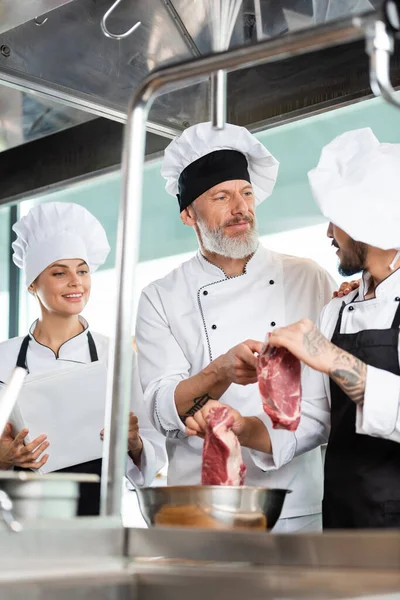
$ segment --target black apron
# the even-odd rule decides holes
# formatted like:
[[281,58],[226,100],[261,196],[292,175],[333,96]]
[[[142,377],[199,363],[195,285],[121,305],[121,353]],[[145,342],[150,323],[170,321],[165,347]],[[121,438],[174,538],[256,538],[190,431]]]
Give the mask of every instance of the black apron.
[[[100,514],[100,483],[80,483],[80,496],[78,504],[78,516],[96,516]],[[74,473],[95,474],[101,476],[102,459],[94,460],[55,471],[62,473]],[[28,347],[31,336],[27,335],[22,342],[18,356],[16,366],[24,368],[29,372],[26,360]],[[91,362],[98,362],[98,355],[94,339],[88,330],[87,335]],[[15,467],[15,470],[27,470],[17,467]]]
[[[326,453],[323,510],[323,528],[400,528],[400,443],[356,433],[356,406],[335,382],[330,380],[331,398],[331,430]],[[400,376],[398,349],[400,318],[400,302],[390,329],[375,329],[365,330],[351,334],[340,334],[343,310],[357,310],[357,306],[351,303],[347,305],[343,302],[331,342],[369,365]]]

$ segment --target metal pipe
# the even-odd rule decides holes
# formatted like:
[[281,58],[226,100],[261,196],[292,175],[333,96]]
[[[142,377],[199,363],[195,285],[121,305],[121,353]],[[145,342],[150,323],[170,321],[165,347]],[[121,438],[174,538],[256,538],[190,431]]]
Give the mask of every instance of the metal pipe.
[[390,75],[390,56],[394,50],[394,43],[393,38],[388,32],[385,23],[381,21],[376,21],[373,25],[369,26],[366,31],[367,35],[366,50],[370,58],[370,83],[372,91],[376,96],[381,97],[387,102],[400,109],[400,100],[391,84]]
[[212,73],[211,78],[211,110],[212,124],[215,129],[219,130],[223,130],[226,122],[227,104],[227,74],[225,70],[219,69],[216,73]]
[[110,349],[110,370],[111,376],[109,380],[106,416],[106,432],[103,464],[101,500],[101,514],[112,516],[120,516],[122,483],[126,457],[126,443],[130,393],[131,369],[131,335],[133,296],[134,287],[133,280],[138,257],[144,159],[145,125],[150,106],[157,94],[178,88],[182,84],[197,83],[219,70],[230,71],[283,59],[335,45],[354,41],[363,37],[364,33],[351,22],[329,24],[276,39],[194,60],[155,71],[146,78],[136,90],[128,109],[128,122],[124,139],[122,163],[123,175],[123,190],[121,202],[116,263],[117,267],[119,293],[114,342]]
[[131,399],[132,364],[132,333],[133,281],[138,258],[141,215],[141,201],[146,132],[146,123],[150,102],[144,101],[137,104],[127,125],[124,137],[124,159],[122,167],[123,191],[119,217],[116,255],[118,296],[115,329],[114,347],[110,346],[109,369],[113,377],[108,379],[108,390],[106,406],[105,431],[105,445],[103,457],[101,493],[101,515],[121,515],[121,494],[126,462],[128,430],[128,418]]

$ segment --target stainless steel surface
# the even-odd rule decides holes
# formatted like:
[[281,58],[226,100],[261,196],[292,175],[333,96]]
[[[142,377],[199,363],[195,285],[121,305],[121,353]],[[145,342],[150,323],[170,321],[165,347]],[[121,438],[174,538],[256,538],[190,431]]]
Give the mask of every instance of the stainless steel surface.
[[47,518],[52,519],[70,519],[76,516],[79,496],[79,483],[97,483],[99,479],[98,475],[86,474],[53,473],[45,475],[31,472],[5,471],[0,471],[0,490],[3,490],[12,503],[12,511],[16,519],[23,521]]
[[1,85],[0,90],[0,151],[4,151],[80,124],[93,119],[93,115],[79,110],[75,110],[57,102],[51,102],[49,98],[41,99],[25,93],[9,86]]
[[145,128],[149,109],[156,95],[189,83],[194,83],[219,70],[231,71],[309,52],[321,48],[348,42],[362,37],[362,31],[353,25],[322,27],[288,36],[275,41],[262,43],[211,56],[154,72],[141,85],[134,94],[129,109],[123,149],[122,170],[123,188],[117,240],[117,257],[116,261],[118,298],[114,342],[110,347],[110,377],[106,410],[106,429],[109,433],[105,440],[102,478],[101,509],[103,515],[119,515],[121,508],[121,493],[125,461],[130,396],[131,368],[130,356],[132,323],[132,311],[134,288],[134,275],[137,263],[140,234],[145,138]]
[[[102,467],[101,496],[101,511],[103,515],[113,516],[121,514],[121,493],[125,471],[126,459],[126,442],[128,435],[128,426],[131,389],[132,368],[131,359],[131,327],[133,299],[133,280],[138,259],[141,216],[141,201],[136,203],[130,202],[122,202],[120,209],[118,228],[116,257],[118,293],[114,343],[110,345],[108,391],[106,404],[105,429],[108,434],[105,438]],[[136,108],[132,118],[128,122],[125,133],[124,146],[130,147],[122,163],[122,178],[124,188],[128,189],[137,186],[140,191],[140,201],[143,182],[143,161],[146,134],[144,125],[147,119],[148,111],[147,103],[143,100]],[[131,162],[135,157],[137,151],[141,168],[137,170]]]
[[400,531],[391,531],[327,532],[323,534],[303,534],[269,535],[259,532],[219,531],[217,535],[211,531],[197,531],[185,528],[152,528],[148,529],[128,530],[127,551],[131,558],[149,558],[159,556],[172,561],[184,559],[191,561],[212,561],[232,563],[240,563],[244,561],[249,564],[257,565],[319,568],[346,569],[374,569],[393,570],[400,573]]
[[22,520],[29,520],[45,518],[60,519],[70,519],[76,516],[79,494],[79,483],[67,479],[61,483],[61,481],[41,480],[39,475],[35,481],[0,481],[0,485],[9,496],[13,504],[13,511],[15,518]]
[[0,434],[1,436],[12,412],[27,374],[27,369],[16,367],[13,371],[10,379],[3,388],[0,394]]
[[0,34],[6,31],[14,28],[28,21],[33,20],[48,12],[60,7],[65,4],[73,0],[37,0],[21,1],[21,2],[14,0],[2,0],[0,7]]
[[118,40],[123,39],[129,36],[141,25],[140,21],[136,22],[131,28],[124,32],[119,34],[111,33],[108,28],[107,23],[108,18],[110,17],[115,9],[123,0],[116,0],[112,6],[107,10],[103,17],[101,21],[101,28],[104,35],[108,38]]
[[256,487],[202,486],[166,486],[141,488],[136,489],[142,514],[148,526],[158,526],[191,527],[209,529],[246,529],[271,530],[276,523],[281,513],[287,490],[268,489]]
[[19,535],[13,535],[5,529],[0,529],[0,598],[10,600],[42,600],[97,599],[178,600],[189,597],[193,600],[229,598],[233,600],[312,599],[322,600],[359,598],[399,600],[400,584],[400,533],[345,534],[268,536],[263,533],[237,532],[214,532],[157,528],[126,531],[126,545],[117,519],[86,518],[62,522],[44,521],[26,524]]
[[[111,32],[123,32],[134,23],[141,21],[141,26],[129,37],[118,41],[104,37],[100,24],[104,15],[112,4],[112,0],[75,0],[53,12],[41,27],[29,22],[0,36],[0,44],[10,48],[10,54],[7,58],[0,54],[1,79],[11,85],[17,85],[49,97],[104,117],[125,121],[127,105],[132,92],[138,84],[152,69],[163,64],[182,61],[193,56],[187,44],[182,38],[170,13],[161,0],[125,0],[115,9],[107,22]],[[208,85],[204,84],[193,97],[194,90],[190,90],[190,101],[185,92],[174,98],[162,97],[154,107],[154,131],[181,131],[186,121],[193,122],[194,116],[207,119],[208,111]]]
[[388,598],[399,600],[400,573],[393,571],[370,571],[347,569],[323,569],[284,567],[259,568],[242,565],[217,565],[175,565],[171,564],[146,566],[135,564],[136,586],[138,600],[172,600],[189,598],[193,600],[219,600],[224,597],[233,600],[294,600],[300,598],[304,600],[353,599],[369,598],[371,600],[381,600]]
[[220,130],[224,128],[226,122],[227,102],[227,75],[225,71],[221,69],[211,75],[211,101],[212,121],[213,127]]
[[367,29],[367,40],[366,49],[370,59],[370,80],[371,88],[376,96],[380,96],[386,101],[395,107],[400,108],[400,99],[396,94],[391,82],[390,75],[390,58],[394,51],[394,40],[392,36],[388,31],[384,22],[378,20]]
[[8,495],[5,491],[0,489],[0,512],[1,518],[9,530],[17,533],[21,531],[22,527],[21,523],[15,519],[13,512],[13,505],[12,501]]
[[[154,69],[215,51],[227,23],[218,21],[217,0],[122,0],[107,19],[106,28],[112,36],[123,37],[137,22],[142,23],[130,36],[118,40],[106,38],[101,29],[102,18],[113,6],[113,0],[63,0],[31,0],[28,7],[37,6],[37,10],[26,10],[26,0],[7,0],[8,11],[27,13],[27,22],[13,28],[6,18],[3,32],[0,36],[0,45],[5,50],[0,55],[1,80],[21,90],[34,90],[36,94],[66,103],[71,107],[123,122],[126,118],[127,107],[131,94],[143,79]],[[253,0],[245,0],[226,46],[235,47],[313,27],[316,21],[316,9],[311,0],[286,0],[282,2],[258,0],[256,12]],[[209,118],[208,85],[204,82],[195,87],[164,95],[154,103],[148,125],[152,132],[180,131],[190,124]],[[240,124],[250,126],[255,122],[261,121],[265,115],[255,114],[253,119],[252,112],[260,111],[265,97],[270,91],[268,82],[254,73],[254,79],[250,74],[245,82],[241,79],[231,81],[229,93],[232,99],[246,95],[246,107],[236,111],[231,117]],[[329,20],[328,15],[350,17],[365,9],[365,2],[340,3],[340,11],[325,11],[323,20]],[[302,92],[302,86],[295,85],[294,90],[310,108],[319,102],[317,93],[311,100],[305,73],[302,83],[306,85],[306,92]],[[323,57],[318,75],[325,85],[328,95],[332,81],[324,75]],[[219,15],[228,14],[226,8],[232,5],[231,0],[218,0],[221,10]],[[336,99],[337,93],[332,90],[332,97]],[[46,13],[48,7],[57,9]]]

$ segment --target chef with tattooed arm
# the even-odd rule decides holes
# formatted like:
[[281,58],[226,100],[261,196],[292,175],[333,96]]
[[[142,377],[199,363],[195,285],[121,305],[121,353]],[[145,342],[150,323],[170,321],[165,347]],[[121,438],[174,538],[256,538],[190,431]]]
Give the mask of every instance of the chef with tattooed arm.
[[[300,454],[328,441],[325,468],[323,511],[324,528],[400,528],[400,379],[399,354],[400,300],[400,206],[398,187],[400,168],[400,144],[379,143],[370,128],[346,132],[335,139],[323,149],[318,166],[308,174],[311,188],[324,216],[329,220],[328,235],[337,251],[340,272],[347,276],[363,271],[360,289],[350,293],[346,298],[335,298],[323,309],[317,326],[307,319],[273,331],[269,339],[271,345],[286,348],[306,365],[302,380],[302,415],[297,432],[272,429],[269,419],[260,414],[256,419],[242,416],[238,411],[230,410],[235,419],[233,427],[243,446],[265,453],[265,467],[280,468]],[[203,435],[206,414],[215,404],[211,403],[186,422],[188,435]]]

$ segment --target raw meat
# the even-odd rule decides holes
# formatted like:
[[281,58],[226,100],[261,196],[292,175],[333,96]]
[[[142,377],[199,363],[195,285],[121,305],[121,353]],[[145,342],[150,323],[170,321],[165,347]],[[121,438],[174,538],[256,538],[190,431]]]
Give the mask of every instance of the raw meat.
[[241,447],[237,437],[231,428],[233,424],[233,417],[229,417],[229,410],[225,407],[221,406],[216,408],[209,413],[207,420],[207,428],[203,450],[202,469],[202,485],[215,485],[238,486],[243,485],[246,472],[246,468],[242,460]]
[[267,344],[259,356],[257,369],[258,375],[258,380],[264,411],[271,418],[274,428],[283,428],[292,431],[296,430],[300,420],[301,398],[301,365],[299,360],[285,348],[272,347]]

